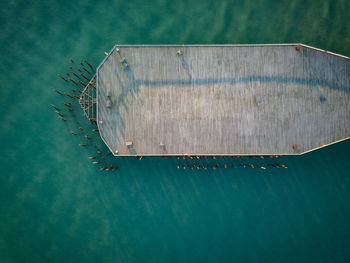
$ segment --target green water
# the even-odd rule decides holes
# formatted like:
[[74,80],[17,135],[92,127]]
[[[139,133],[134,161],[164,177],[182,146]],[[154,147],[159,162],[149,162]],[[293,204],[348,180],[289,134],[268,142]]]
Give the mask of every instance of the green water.
[[[80,61],[86,59],[95,66],[104,58],[104,53],[117,43],[123,44],[266,43],[300,42],[350,56],[350,4],[349,0],[231,1],[212,1],[208,0],[176,1],[31,1],[2,0],[0,6],[0,101],[1,105],[0,208],[0,262],[350,262],[350,220],[350,142],[346,141],[299,157],[284,157],[277,160],[287,165],[289,169],[262,169],[232,168],[203,171],[176,169],[188,160],[148,158],[138,161],[133,158],[107,159],[121,167],[116,173],[99,171],[87,157],[97,153],[92,147],[79,148],[84,138],[70,135],[69,129],[76,129],[71,120],[66,123],[59,120],[49,105],[61,103],[58,95],[52,92],[53,87],[62,91],[65,83],[57,77],[57,73],[65,74],[70,64],[70,58]],[[73,110],[86,131],[94,128],[83,121],[80,111]],[[237,160],[220,159],[207,161],[231,164]],[[103,145],[95,138],[95,144],[104,151]],[[268,161],[253,159],[256,163]]]

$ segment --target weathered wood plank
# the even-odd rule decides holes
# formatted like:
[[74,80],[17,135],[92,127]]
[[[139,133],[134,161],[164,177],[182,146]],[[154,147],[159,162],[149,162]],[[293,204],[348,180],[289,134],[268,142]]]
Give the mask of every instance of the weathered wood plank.
[[[113,153],[117,150],[119,155],[160,155],[164,154],[229,155],[297,154],[350,137],[350,63],[348,58],[328,53],[306,46],[297,51],[295,43],[284,45],[234,45],[200,46],[123,46],[115,47],[97,70],[97,115],[99,130],[103,139]],[[132,140],[133,146],[128,148],[125,143]],[[107,98],[107,91],[111,92],[111,97]],[[109,99],[112,107],[106,106]]]

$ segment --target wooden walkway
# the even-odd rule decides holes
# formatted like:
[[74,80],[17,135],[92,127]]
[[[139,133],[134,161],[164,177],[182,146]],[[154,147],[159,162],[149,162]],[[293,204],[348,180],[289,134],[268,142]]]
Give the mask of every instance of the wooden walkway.
[[79,98],[79,104],[80,104],[85,116],[86,116],[89,121],[93,123],[96,123],[96,100],[95,96],[96,92],[96,84],[95,82],[96,74],[95,74],[83,90]]
[[194,46],[172,45],[125,45],[114,47],[97,69],[97,120],[101,137],[114,155],[273,155],[300,154],[348,138],[350,134],[350,61],[347,57],[299,44],[283,44],[281,45],[198,45]]

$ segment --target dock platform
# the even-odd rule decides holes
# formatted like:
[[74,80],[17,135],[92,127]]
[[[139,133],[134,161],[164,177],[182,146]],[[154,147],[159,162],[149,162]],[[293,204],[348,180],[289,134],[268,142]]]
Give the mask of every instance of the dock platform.
[[350,133],[350,61],[348,57],[343,56],[301,44],[277,44],[275,45],[118,45],[111,50],[97,69],[96,76],[97,102],[97,122],[101,137],[113,154],[118,156],[177,155],[284,155],[301,154],[349,138]]

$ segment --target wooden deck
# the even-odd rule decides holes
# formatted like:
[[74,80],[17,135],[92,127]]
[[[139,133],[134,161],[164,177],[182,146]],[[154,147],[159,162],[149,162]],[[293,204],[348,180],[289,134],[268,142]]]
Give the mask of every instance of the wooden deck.
[[114,155],[271,155],[300,154],[348,138],[350,134],[350,60],[346,57],[303,45],[293,44],[282,45],[200,45],[194,46],[168,45],[140,46],[124,45],[114,47],[97,69],[97,120],[101,137]]

